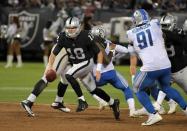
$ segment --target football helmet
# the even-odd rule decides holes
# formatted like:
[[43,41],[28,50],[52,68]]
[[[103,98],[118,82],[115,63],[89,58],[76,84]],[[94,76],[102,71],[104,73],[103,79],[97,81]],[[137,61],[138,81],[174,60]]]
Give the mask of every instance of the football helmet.
[[132,20],[135,26],[140,26],[138,25],[144,24],[150,21],[149,15],[148,15],[147,11],[146,11],[143,9],[139,9],[137,10],[133,13]]
[[162,29],[173,31],[173,30],[176,26],[176,22],[177,22],[174,16],[170,14],[166,15],[165,15],[161,18],[160,23],[162,27]]
[[91,30],[91,34],[95,36],[99,36],[104,39],[106,36],[106,31],[104,27],[102,26],[94,26]]
[[71,17],[67,19],[65,23],[65,32],[66,36],[70,38],[74,38],[78,36],[81,30],[81,25],[80,20],[76,17]]

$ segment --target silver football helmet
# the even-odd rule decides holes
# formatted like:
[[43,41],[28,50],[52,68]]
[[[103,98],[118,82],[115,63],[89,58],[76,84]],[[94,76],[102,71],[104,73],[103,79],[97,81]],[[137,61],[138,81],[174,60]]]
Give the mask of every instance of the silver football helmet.
[[91,34],[95,36],[100,36],[101,38],[105,38],[106,36],[106,31],[104,27],[102,26],[94,26],[91,30]]
[[161,18],[160,23],[162,27],[162,29],[173,31],[174,27],[175,29],[176,23],[177,22],[174,16],[170,14],[168,15],[166,15]]
[[135,26],[137,26],[143,24],[144,24],[150,21],[149,15],[148,15],[147,11],[146,11],[143,9],[139,9],[137,10],[133,13],[132,20]]
[[78,36],[81,30],[81,25],[80,20],[76,17],[71,17],[67,19],[65,23],[65,32],[66,36],[70,38],[74,38]]

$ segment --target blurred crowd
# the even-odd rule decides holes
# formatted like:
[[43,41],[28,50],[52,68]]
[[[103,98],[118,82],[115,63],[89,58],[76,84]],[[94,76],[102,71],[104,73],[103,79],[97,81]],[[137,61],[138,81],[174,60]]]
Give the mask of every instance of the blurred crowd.
[[[110,12],[119,11],[132,11],[136,9],[143,8],[147,10],[162,12],[172,12],[187,11],[187,0],[4,0],[0,2],[0,19],[1,33],[0,38],[4,38],[3,34],[7,35],[8,34],[6,30],[14,30],[15,34],[10,34],[9,38],[13,39],[9,41],[10,45],[19,45],[22,39],[20,40],[16,38],[16,41],[12,41],[14,40],[16,35],[22,33],[18,32],[21,28],[16,24],[10,28],[10,17],[8,17],[10,13],[16,13],[20,12],[24,10],[33,9],[45,9],[44,11],[54,12],[54,18],[50,18],[49,20],[44,22],[45,27],[43,27],[43,39],[45,43],[43,48],[44,52],[44,63],[47,63],[47,58],[49,54],[49,43],[52,43],[52,40],[46,42],[45,39],[46,38],[54,37],[55,38],[58,32],[63,30],[63,24],[67,17],[76,16],[82,21],[83,25],[83,29],[90,30],[93,25],[101,24],[100,20],[101,16],[101,11],[106,11]],[[6,60],[13,61],[13,56],[14,52],[17,53],[17,57],[18,61],[18,67],[22,67],[22,63],[20,50],[20,46],[9,46],[8,52],[8,56],[12,56]],[[7,68],[13,65],[12,64],[8,64]],[[28,35],[28,31],[21,31],[27,33]],[[49,36],[45,36],[45,34],[50,34]],[[2,41],[1,39],[1,43],[3,43]],[[8,38],[8,36],[5,37]],[[27,27],[29,26],[24,26]]]
[[20,11],[25,9],[34,8],[48,8],[52,10],[50,11],[54,11],[57,12],[64,9],[68,16],[76,16],[80,18],[82,20],[84,16],[88,17],[92,17],[95,16],[95,18],[99,19],[100,15],[100,10],[106,10],[111,11],[123,9],[130,10],[134,10],[139,8],[143,8],[146,10],[166,11],[170,12],[171,11],[183,11],[187,10],[187,0],[3,0],[5,1],[0,1],[0,12],[2,12],[2,14],[0,14],[1,22],[6,21],[3,15],[3,13],[5,9],[3,11],[3,8],[8,8],[14,10]]
[[52,10],[57,9],[57,10],[62,8],[63,7],[68,9],[66,10],[69,10],[78,6],[83,9],[87,9],[88,8],[93,10],[102,9],[135,9],[139,8],[150,9],[160,9],[172,11],[187,10],[187,0],[3,0],[5,1],[0,1],[0,5],[7,6],[15,8],[39,8],[48,7],[52,9]]

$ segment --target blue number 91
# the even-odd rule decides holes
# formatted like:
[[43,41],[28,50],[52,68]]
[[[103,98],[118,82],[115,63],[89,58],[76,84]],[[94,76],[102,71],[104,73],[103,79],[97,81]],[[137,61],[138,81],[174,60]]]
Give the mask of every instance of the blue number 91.
[[[136,34],[138,45],[140,49],[144,49],[144,48],[148,47],[148,43],[150,46],[153,46],[153,43],[151,34],[150,29],[147,29],[145,32],[143,31]],[[147,42],[146,35],[148,36],[148,40]]]

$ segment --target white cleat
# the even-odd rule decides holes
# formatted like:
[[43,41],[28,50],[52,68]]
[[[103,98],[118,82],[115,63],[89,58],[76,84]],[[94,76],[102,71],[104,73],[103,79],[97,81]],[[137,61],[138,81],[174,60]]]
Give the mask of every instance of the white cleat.
[[156,102],[154,102],[153,105],[155,110],[159,111],[161,109],[161,105]]
[[58,102],[55,102],[51,104],[51,106],[53,109],[57,109],[63,112],[69,113],[71,110],[69,108],[65,107],[63,101],[62,103]]
[[163,119],[162,118],[159,114],[160,113],[155,113],[157,114],[150,114],[148,120],[140,125],[144,126],[149,126],[159,122]]
[[149,114],[143,106],[141,109],[136,110],[136,115],[140,116],[145,115],[149,115]]
[[176,111],[177,103],[175,101],[171,100],[168,102],[169,108],[169,110],[167,114],[174,114]]
[[107,102],[103,101],[101,102],[100,100],[99,105],[99,111],[101,111],[105,109],[105,107],[109,106],[109,104]]
[[129,117],[135,118],[141,116],[141,114],[140,116],[136,110],[130,110],[129,113]]

